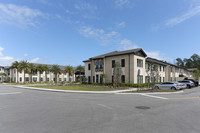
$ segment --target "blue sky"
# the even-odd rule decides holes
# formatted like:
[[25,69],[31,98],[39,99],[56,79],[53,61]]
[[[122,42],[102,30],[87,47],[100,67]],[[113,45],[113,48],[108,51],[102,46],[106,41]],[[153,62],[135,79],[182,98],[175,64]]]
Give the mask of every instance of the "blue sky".
[[63,0],[0,0],[0,65],[9,65],[16,60],[27,60],[30,62],[44,63],[49,64],[71,65],[75,66],[81,64],[83,64],[82,61],[91,57],[108,52],[116,50],[123,50],[136,48],[140,47],[144,49],[148,56],[159,59],[168,61],[173,63],[177,57],[186,58],[190,57],[194,53],[200,54],[200,0],[152,0],[150,1],[144,0]]

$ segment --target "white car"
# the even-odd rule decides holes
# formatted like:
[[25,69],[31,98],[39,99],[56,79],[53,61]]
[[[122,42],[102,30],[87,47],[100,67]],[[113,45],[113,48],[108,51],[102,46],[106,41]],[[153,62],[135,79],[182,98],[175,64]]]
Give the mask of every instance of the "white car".
[[165,82],[161,84],[156,84],[154,87],[154,88],[159,89],[166,89],[179,90],[187,88],[187,85],[183,83],[173,82]]

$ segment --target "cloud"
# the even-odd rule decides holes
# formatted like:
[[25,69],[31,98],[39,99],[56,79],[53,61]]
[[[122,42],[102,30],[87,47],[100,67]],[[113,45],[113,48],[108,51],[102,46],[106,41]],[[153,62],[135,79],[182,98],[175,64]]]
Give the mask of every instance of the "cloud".
[[173,62],[173,59],[170,58],[166,56],[167,55],[159,51],[145,51],[148,57],[154,58],[160,60],[171,62]]
[[4,4],[0,3],[0,23],[3,23],[16,25],[21,27],[25,27],[30,26],[36,27],[39,23],[37,20],[42,17],[43,18],[45,18],[47,16],[41,12],[41,11],[24,6],[20,6],[12,4]]
[[24,54],[24,57],[27,57],[28,55],[29,54]]
[[95,14],[98,9],[96,5],[90,4],[91,3],[81,2],[83,3],[75,4],[74,7],[78,12],[72,12],[68,10],[65,11],[69,14],[75,14],[80,15],[84,18],[91,19],[97,18]]
[[102,29],[97,29],[90,27],[84,26],[79,29],[79,33],[88,38],[92,38],[100,42],[100,44],[105,46],[106,45],[110,45],[114,43],[118,39],[119,35],[119,33],[115,31],[107,32],[106,32]]
[[119,28],[125,28],[126,26],[126,22],[122,21],[124,22],[120,22],[117,26]]
[[200,2],[195,0],[196,1],[193,1],[188,11],[185,13],[179,16],[172,18],[168,20],[166,20],[168,21],[164,24],[168,26],[173,26],[181,23],[191,18],[196,15],[199,15],[200,13]]
[[133,41],[126,39],[124,39],[120,41],[119,49],[124,50],[132,49],[139,48],[139,46],[138,46],[132,42]]
[[131,2],[129,1],[131,0],[115,0],[115,6],[118,8],[122,8],[129,7]]
[[32,63],[36,63],[41,59],[39,58],[33,58],[35,59],[28,60],[28,62]]
[[[11,65],[14,61],[21,61],[25,59],[22,58],[17,58],[10,56],[5,56],[3,53],[4,48],[0,46],[0,66],[7,66]],[[35,63],[36,63],[41,59],[39,58],[36,58],[28,60],[28,62]]]

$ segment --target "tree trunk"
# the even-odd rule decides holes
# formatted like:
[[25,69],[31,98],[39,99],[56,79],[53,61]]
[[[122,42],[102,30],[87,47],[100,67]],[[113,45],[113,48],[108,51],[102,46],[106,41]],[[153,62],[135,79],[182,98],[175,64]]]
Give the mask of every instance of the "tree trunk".
[[55,83],[57,86],[57,74],[55,74]]
[[25,70],[24,73],[24,79],[23,83],[25,84]]

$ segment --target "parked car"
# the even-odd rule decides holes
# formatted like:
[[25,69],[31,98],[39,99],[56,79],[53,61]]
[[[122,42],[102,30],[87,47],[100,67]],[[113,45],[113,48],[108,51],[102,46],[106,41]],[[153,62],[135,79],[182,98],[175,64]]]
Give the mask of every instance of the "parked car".
[[189,80],[181,80],[183,81],[179,81],[177,82],[186,84],[187,88],[195,87],[195,83]]
[[189,80],[193,82],[194,82],[195,86],[199,86],[199,82],[195,80],[191,79],[187,79]]
[[154,88],[159,89],[166,89],[179,90],[187,88],[187,85],[183,83],[173,82],[165,82],[161,84],[156,84],[154,87]]

